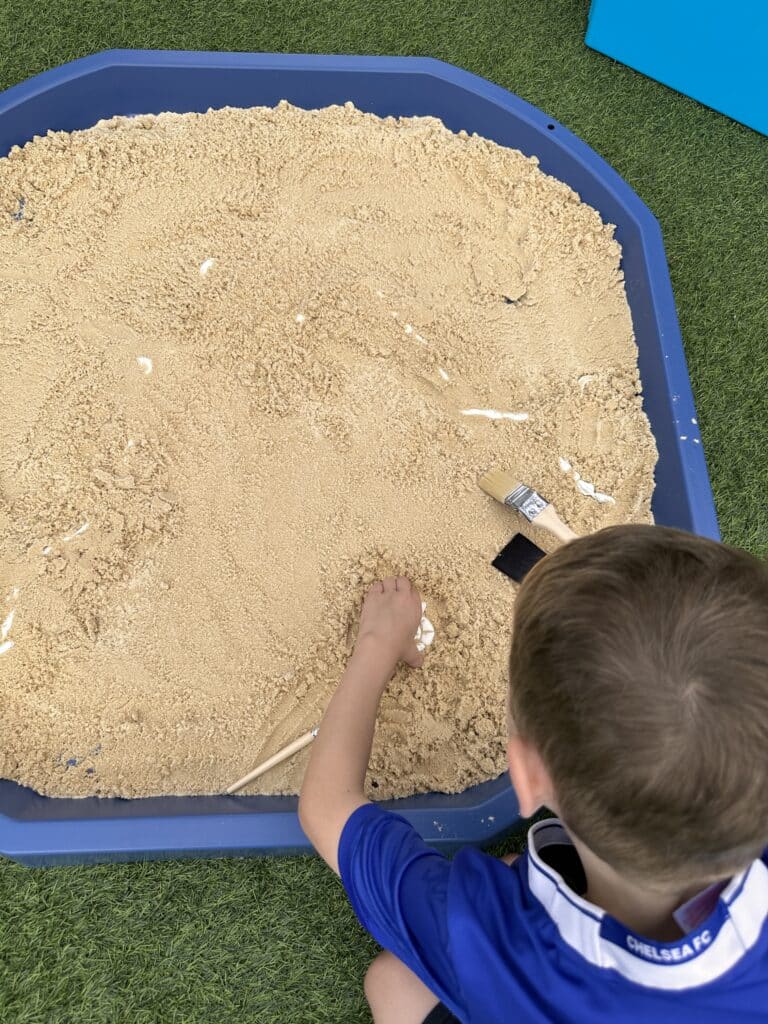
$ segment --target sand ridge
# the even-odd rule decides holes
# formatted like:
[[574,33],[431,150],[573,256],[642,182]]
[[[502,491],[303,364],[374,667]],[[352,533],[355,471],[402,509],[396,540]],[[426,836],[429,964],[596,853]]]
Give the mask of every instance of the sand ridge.
[[[10,623],[0,646],[0,773],[51,795],[215,793],[318,721],[344,666],[365,587],[379,574],[405,573],[420,587],[437,635],[422,672],[398,671],[382,703],[369,777],[372,796],[464,788],[503,770],[505,665],[516,588],[489,565],[520,523],[477,490],[477,476],[488,467],[508,468],[546,494],[578,532],[624,521],[649,522],[656,450],[641,404],[637,354],[613,229],[564,184],[540,172],[536,160],[478,137],[451,133],[435,118],[380,119],[348,105],[309,112],[284,103],[273,107],[112,119],[80,133],[51,133],[0,159],[0,427],[0,623]],[[251,792],[296,792],[305,754],[254,783]]]

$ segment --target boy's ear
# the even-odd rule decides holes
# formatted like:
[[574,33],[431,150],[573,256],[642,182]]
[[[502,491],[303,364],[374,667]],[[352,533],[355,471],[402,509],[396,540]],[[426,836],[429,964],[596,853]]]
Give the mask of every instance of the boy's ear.
[[556,811],[556,804],[551,777],[536,748],[521,736],[514,734],[508,739],[507,753],[510,777],[518,798],[521,816],[529,819],[541,806],[546,806]]

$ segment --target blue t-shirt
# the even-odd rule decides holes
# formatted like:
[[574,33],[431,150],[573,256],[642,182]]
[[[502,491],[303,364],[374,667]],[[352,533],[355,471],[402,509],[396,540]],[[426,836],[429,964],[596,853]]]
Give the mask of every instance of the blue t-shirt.
[[469,847],[450,861],[428,846],[403,818],[369,803],[357,809],[346,822],[338,849],[341,879],[360,922],[380,944],[400,958],[464,1024],[672,1024],[768,1024],[768,853],[725,886],[705,921],[678,941],[660,944],[641,937],[577,894],[547,862],[547,848],[571,843],[558,820],[539,822],[529,832],[527,853],[511,865]]

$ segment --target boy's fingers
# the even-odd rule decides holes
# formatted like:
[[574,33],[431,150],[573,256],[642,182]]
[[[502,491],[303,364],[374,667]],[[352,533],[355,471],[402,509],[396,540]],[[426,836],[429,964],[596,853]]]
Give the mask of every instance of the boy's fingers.
[[382,593],[384,590],[384,585],[382,581],[376,581],[372,583],[368,589],[368,594],[377,593]]
[[408,578],[403,576],[399,576],[395,578],[395,589],[399,591],[407,592],[411,589],[411,584]]

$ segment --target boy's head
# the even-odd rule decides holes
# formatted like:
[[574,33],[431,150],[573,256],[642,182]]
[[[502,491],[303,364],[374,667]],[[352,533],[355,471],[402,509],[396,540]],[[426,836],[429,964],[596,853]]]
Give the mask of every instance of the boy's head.
[[768,845],[768,566],[743,551],[666,527],[617,526],[567,544],[543,560],[527,578],[517,599],[510,665],[510,709],[516,731],[537,752],[551,779],[558,811],[575,836],[622,876],[661,887],[702,883],[740,871]]

